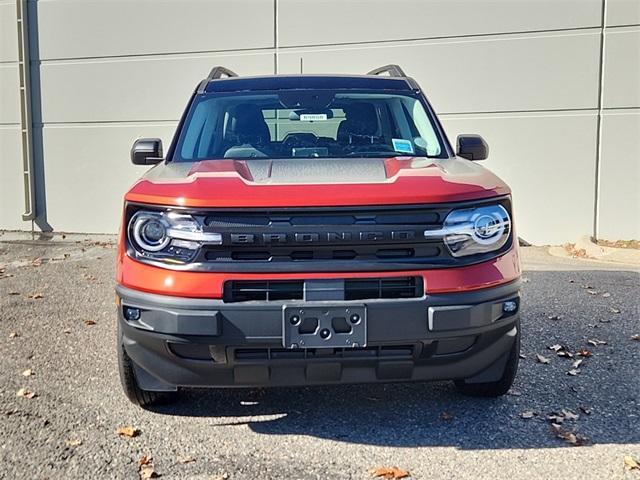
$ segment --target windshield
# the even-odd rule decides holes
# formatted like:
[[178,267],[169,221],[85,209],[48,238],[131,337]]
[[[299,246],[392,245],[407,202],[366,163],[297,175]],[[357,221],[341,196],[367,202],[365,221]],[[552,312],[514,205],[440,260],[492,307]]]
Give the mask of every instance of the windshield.
[[405,156],[446,157],[432,120],[419,99],[408,95],[384,93],[356,93],[352,91],[320,90],[284,90],[277,92],[266,92],[228,95],[213,94],[197,97],[188,114],[177,142],[174,157],[175,161],[191,161],[226,158],[232,159],[287,158],[309,157],[314,158],[347,158]]

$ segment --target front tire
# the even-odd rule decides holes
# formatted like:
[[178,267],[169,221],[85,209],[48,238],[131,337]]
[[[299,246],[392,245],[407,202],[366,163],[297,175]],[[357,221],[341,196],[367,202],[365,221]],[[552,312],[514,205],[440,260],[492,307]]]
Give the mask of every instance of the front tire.
[[117,348],[118,352],[119,375],[124,393],[132,403],[144,408],[162,404],[170,403],[177,398],[177,392],[159,392],[144,390],[138,384],[135,373],[133,362],[126,352],[122,343],[122,338],[119,331]]
[[518,322],[516,337],[513,346],[509,352],[502,376],[496,382],[476,383],[468,383],[464,380],[455,380],[454,383],[459,392],[465,395],[475,397],[498,397],[507,393],[513,384],[518,368],[520,352],[520,326]]

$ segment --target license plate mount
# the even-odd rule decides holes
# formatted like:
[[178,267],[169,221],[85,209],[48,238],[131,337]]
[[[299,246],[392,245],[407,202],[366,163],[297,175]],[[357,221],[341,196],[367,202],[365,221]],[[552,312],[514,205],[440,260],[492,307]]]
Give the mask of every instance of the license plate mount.
[[324,306],[294,305],[283,305],[283,347],[292,349],[301,348],[354,348],[366,346],[367,332],[367,310],[365,305],[337,305],[333,304]]

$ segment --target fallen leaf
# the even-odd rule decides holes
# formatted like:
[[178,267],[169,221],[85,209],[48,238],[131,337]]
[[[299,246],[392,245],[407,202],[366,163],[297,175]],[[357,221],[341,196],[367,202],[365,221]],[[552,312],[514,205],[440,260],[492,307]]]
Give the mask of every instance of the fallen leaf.
[[583,362],[585,360],[581,359],[577,359],[579,360],[575,360],[572,364],[572,368],[574,369],[578,369]]
[[579,356],[584,357],[589,357],[593,356],[593,353],[587,349],[581,348],[575,353]]
[[182,464],[185,464],[195,462],[196,459],[192,456],[190,455],[184,455],[186,456],[178,457],[178,462]]
[[93,320],[86,319],[88,320],[84,320],[84,324],[88,326],[95,325],[96,325],[96,322]]
[[569,358],[573,358],[573,353],[569,352],[571,351],[565,350],[564,349],[557,352],[557,356],[562,357]]
[[7,295],[14,296],[20,295],[20,292],[14,291],[12,291]]
[[612,295],[608,292],[606,292],[602,294],[602,297],[607,298],[611,296]]
[[550,359],[541,355],[537,354],[536,357],[536,361],[539,363],[544,364],[548,364],[550,363]]
[[65,442],[67,446],[69,446],[74,447],[79,446],[82,444],[82,440],[78,439],[70,439]]
[[551,425],[560,426],[564,421],[564,417],[562,414],[558,414],[558,413],[553,412],[549,414],[548,414],[546,418],[553,424]]
[[35,398],[37,395],[36,393],[32,391],[27,388],[21,388],[16,392],[16,396],[31,399]]
[[608,342],[597,339],[590,339],[589,338],[588,343],[594,346],[605,345],[607,345],[607,343]]
[[579,408],[581,411],[587,415],[590,415],[591,413],[591,409],[588,407],[584,405],[580,405]]
[[632,336],[631,339],[632,340],[636,341],[640,341],[640,334],[636,334]]
[[588,284],[584,284],[580,286],[583,288],[586,289],[593,289],[593,287]]
[[20,336],[19,333],[15,332],[10,332],[9,334],[9,338],[15,338]]
[[611,323],[611,319],[607,319],[609,318],[605,319],[600,319],[599,322],[601,323],[608,324],[606,323]]
[[549,345],[548,349],[552,350],[555,352],[557,352],[565,348],[561,345],[559,344],[555,344],[550,346]]
[[225,472],[225,473],[216,476],[211,479],[213,480],[227,480],[230,478],[228,473]]
[[[440,414],[440,419],[444,421],[449,421],[453,420],[454,416],[452,413],[448,412],[445,411]],[[399,478],[401,478],[400,476]]]
[[22,372],[22,376],[28,377],[34,375],[33,370],[31,369],[27,369]]
[[547,318],[551,320],[561,320],[563,317],[560,315],[548,315]]
[[570,444],[574,446],[582,446],[588,444],[588,438],[574,432],[563,429],[561,426],[552,424],[552,430],[556,437],[561,439]]
[[63,328],[63,333],[68,334],[72,333],[71,332],[71,329],[69,328],[65,328],[64,330]]
[[527,358],[526,355],[522,354],[521,352],[519,355],[520,360],[521,359],[525,359]]
[[31,293],[33,294],[28,294],[27,297],[29,299],[41,299],[45,296],[41,293]]
[[381,477],[385,479],[400,479],[404,478],[409,477],[410,473],[397,467],[379,467],[371,470],[371,475],[374,477]]
[[31,263],[32,266],[36,267],[41,265],[42,263],[42,258],[35,258]]
[[640,465],[633,457],[629,456],[625,456],[624,459],[624,464],[627,469],[631,470],[638,469],[640,470]]
[[523,393],[519,391],[514,389],[510,389],[507,393],[507,395],[516,396],[521,396],[522,394]]
[[571,376],[576,376],[581,373],[581,370],[579,369],[572,369],[568,371],[567,374]]
[[141,457],[138,462],[139,466],[147,465],[152,463],[152,457],[145,455]]
[[587,289],[587,293],[589,293],[591,295],[597,295],[599,292],[597,290]]
[[139,475],[142,480],[145,480],[159,477],[159,475],[155,470],[155,466],[151,463],[139,466]]
[[128,437],[130,438],[138,436],[140,434],[140,430],[138,428],[131,426],[126,426],[122,427],[117,428],[117,434],[121,436]]
[[579,415],[571,411],[572,410],[563,409],[562,412],[563,415],[566,420],[577,420],[579,419]]
[[520,413],[520,417],[524,419],[530,419],[538,415],[537,414],[537,413],[533,411],[524,411]]
[[610,310],[612,313],[619,314],[621,313],[621,310],[617,308],[613,307],[611,307]]

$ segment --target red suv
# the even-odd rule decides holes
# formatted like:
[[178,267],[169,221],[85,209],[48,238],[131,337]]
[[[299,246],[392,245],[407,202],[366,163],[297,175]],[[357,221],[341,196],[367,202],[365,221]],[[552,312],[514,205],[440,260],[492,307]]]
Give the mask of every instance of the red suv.
[[291,75],[240,77],[224,67],[215,67],[194,91],[165,157],[160,139],[137,139],[130,154],[135,165],[153,165],[125,196],[117,265],[118,353],[122,383],[127,396],[141,407],[172,398],[180,387],[239,387],[409,381],[450,380],[465,394],[495,397],[509,391],[519,362],[520,268],[509,187],[475,161],[487,158],[488,146],[479,135],[460,135],[454,152],[434,112],[417,83],[394,64],[363,75]]

